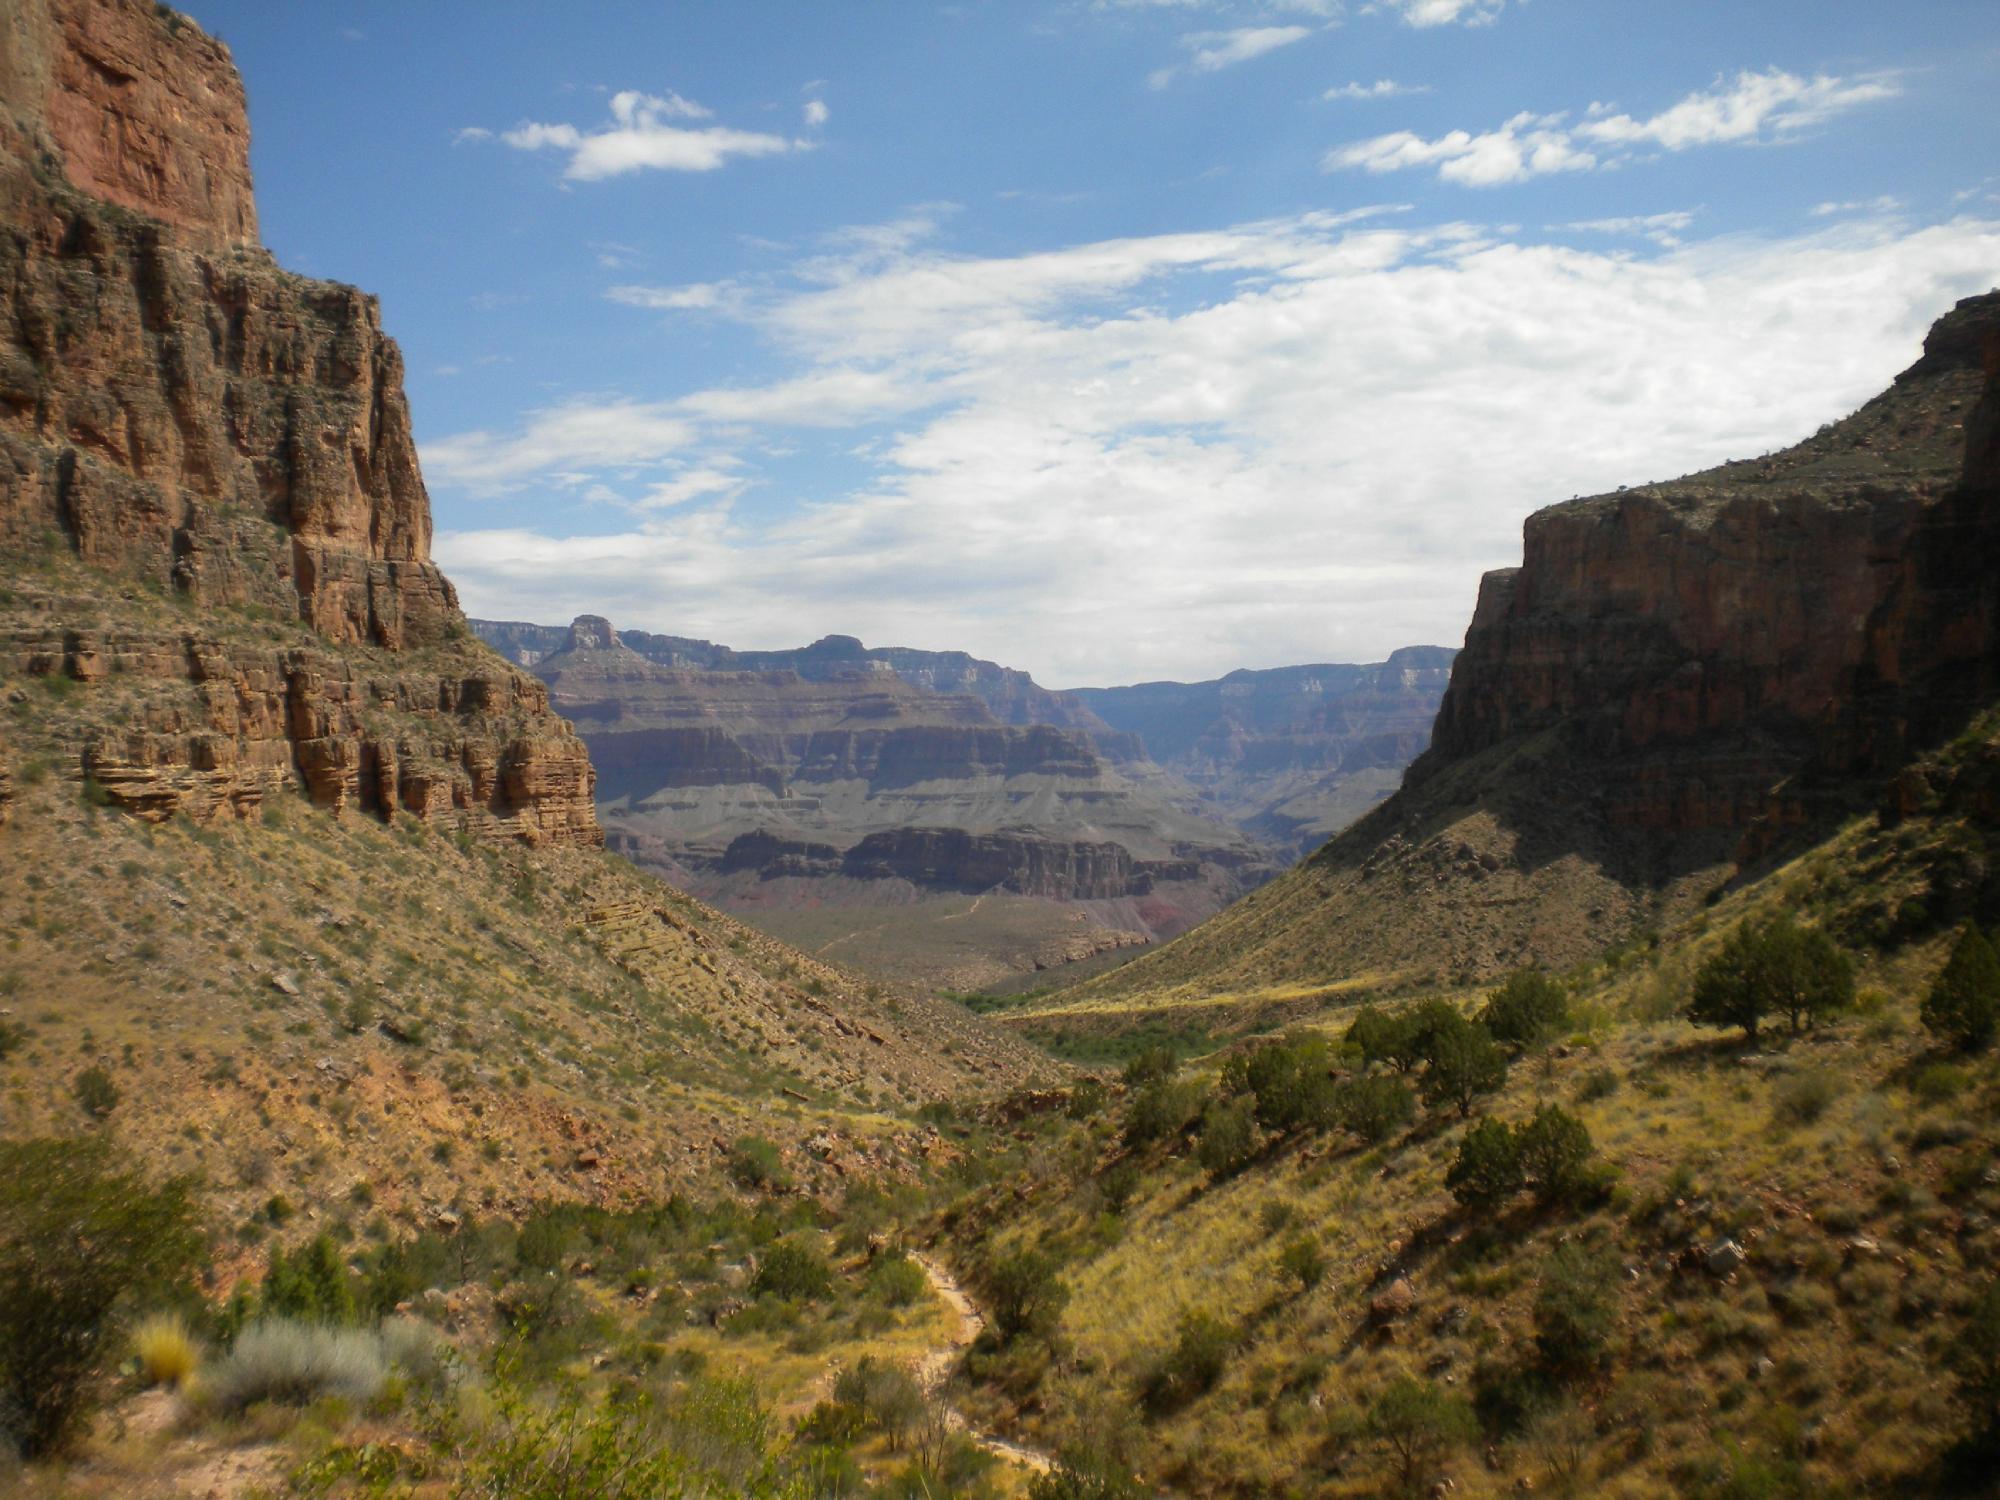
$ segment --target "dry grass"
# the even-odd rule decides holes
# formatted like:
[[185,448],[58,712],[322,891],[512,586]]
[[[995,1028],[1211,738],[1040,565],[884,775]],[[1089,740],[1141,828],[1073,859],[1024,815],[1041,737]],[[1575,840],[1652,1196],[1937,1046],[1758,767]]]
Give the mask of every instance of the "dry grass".
[[138,1325],[133,1334],[133,1347],[141,1375],[148,1385],[177,1387],[184,1386],[195,1373],[200,1363],[200,1349],[182,1319],[175,1315],[163,1314],[147,1318]]

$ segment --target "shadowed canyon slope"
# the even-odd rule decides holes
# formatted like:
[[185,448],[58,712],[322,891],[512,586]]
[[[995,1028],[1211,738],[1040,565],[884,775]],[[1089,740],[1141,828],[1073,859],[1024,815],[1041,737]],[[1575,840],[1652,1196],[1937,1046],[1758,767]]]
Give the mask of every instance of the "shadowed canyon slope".
[[1523,565],[1488,575],[1428,751],[1410,767],[1403,790],[1299,868],[1178,942],[1097,983],[1100,994],[1219,990],[1344,981],[1367,985],[1489,975],[1522,962],[1568,964],[1687,909],[1719,885],[1819,836],[1895,791],[1887,785],[1914,756],[1954,734],[2000,694],[2000,293],[1965,301],[1933,326],[1920,359],[1859,411],[1785,452],[1543,510],[1526,522]]
[[[831,1131],[811,1175],[836,1173],[843,1153],[901,1152],[905,1125],[884,1111],[1050,1074],[1046,1062],[948,1005],[893,1000],[748,930],[602,852],[588,752],[537,681],[475,640],[430,552],[431,520],[402,389],[400,357],[363,292],[286,273],[256,241],[243,91],[225,48],[173,11],[123,0],[22,0],[0,20],[0,202],[0,722],[0,906],[8,932],[0,995],[26,1023],[6,1059],[9,1131],[66,1129],[78,1120],[69,1080],[81,1052],[100,1056],[116,1079],[120,1135],[209,1172],[238,1222],[280,1181],[303,1203],[335,1196],[358,1174],[406,1224],[464,1203],[620,1195],[712,1169],[747,1126],[794,1144]],[[484,1156],[437,1172],[409,1166],[438,1139],[479,1137]]]

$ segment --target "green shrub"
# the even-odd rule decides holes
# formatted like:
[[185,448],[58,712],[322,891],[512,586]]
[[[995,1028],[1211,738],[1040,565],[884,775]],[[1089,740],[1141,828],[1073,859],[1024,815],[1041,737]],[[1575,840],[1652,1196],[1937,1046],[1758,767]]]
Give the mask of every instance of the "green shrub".
[[212,1369],[203,1386],[204,1399],[221,1413],[232,1414],[261,1401],[302,1407],[325,1397],[340,1397],[359,1404],[378,1394],[387,1376],[387,1363],[380,1339],[371,1332],[275,1318],[250,1323],[238,1335],[229,1355]]
[[1211,1100],[1202,1114],[1197,1151],[1198,1160],[1211,1177],[1218,1178],[1237,1172],[1255,1156],[1260,1142],[1254,1121],[1255,1103],[1249,1095],[1226,1100]]
[[1414,1118],[1416,1107],[1415,1098],[1407,1083],[1397,1078],[1372,1073],[1343,1083],[1336,1092],[1335,1109],[1341,1125],[1370,1145],[1383,1141]]
[[1991,1282],[1977,1295],[1950,1349],[1946,1362],[1955,1377],[1955,1396],[1967,1413],[1973,1441],[1983,1449],[2000,1449],[2000,1281]]
[[1151,1045],[1143,1048],[1129,1059],[1122,1070],[1122,1082],[1128,1091],[1135,1092],[1150,1085],[1166,1081],[1174,1077],[1179,1067],[1179,1058],[1173,1048],[1163,1045]]
[[1001,1257],[988,1268],[984,1277],[995,1330],[1005,1342],[1028,1336],[1045,1336],[1054,1330],[1070,1291],[1058,1274],[1058,1262],[1043,1250],[1023,1250]]
[[273,1245],[260,1298],[261,1313],[266,1317],[324,1324],[345,1324],[354,1322],[358,1313],[353,1281],[331,1237],[323,1232],[287,1258],[281,1246]]
[[1457,1154],[1446,1176],[1446,1186],[1458,1202],[1467,1209],[1490,1210],[1514,1196],[1523,1185],[1524,1177],[1518,1132],[1502,1122],[1488,1119],[1471,1126],[1461,1139]]
[[856,1364],[839,1372],[831,1390],[834,1405],[848,1408],[860,1415],[863,1428],[887,1435],[892,1449],[899,1449],[907,1436],[922,1420],[928,1408],[922,1389],[908,1371],[865,1355]]
[[132,1302],[165,1294],[184,1285],[204,1252],[189,1178],[176,1178],[155,1186],[106,1141],[94,1138],[0,1142],[0,1402],[18,1448],[32,1459],[64,1444],[90,1409],[106,1343],[118,1334],[122,1311]]
[[1787,1017],[1794,1032],[1852,1004],[1854,993],[1853,964],[1823,931],[1799,927],[1788,915],[1781,914],[1763,923],[1745,921],[1732,932],[1720,951],[1698,970],[1686,1015],[1696,1024],[1722,1027],[1739,1026],[1754,1040],[1763,1017],[1775,1014]]
[[1571,1027],[1569,996],[1565,986],[1542,971],[1533,968],[1515,971],[1488,999],[1479,1019],[1496,1041],[1525,1049],[1540,1045]]
[[2000,1025],[2000,956],[1974,923],[1966,923],[1944,967],[1921,1002],[1920,1015],[1924,1026],[1942,1041],[1960,1051],[1974,1051],[1988,1046]]
[[1262,1127],[1277,1132],[1326,1128],[1334,1122],[1334,1091],[1331,1049],[1324,1038],[1312,1032],[1261,1045],[1227,1060],[1222,1071],[1221,1091],[1226,1094],[1248,1093],[1255,1101],[1255,1118]]
[[1427,1481],[1451,1452],[1471,1442],[1478,1434],[1478,1425],[1470,1404],[1429,1381],[1404,1376],[1391,1383],[1369,1404],[1364,1431],[1385,1451],[1402,1490],[1413,1491]]
[[1498,1091],[1506,1081],[1507,1065],[1505,1056],[1485,1028],[1446,1006],[1431,1025],[1426,1066],[1421,1079],[1425,1103],[1434,1106],[1448,1104],[1457,1108],[1462,1118],[1468,1117],[1479,1097]]
[[1157,1417],[1177,1410],[1209,1391],[1221,1377],[1236,1341],[1235,1333],[1219,1319],[1206,1312],[1192,1311],[1182,1314],[1174,1345],[1148,1369],[1141,1381],[1140,1398],[1147,1411]]
[[73,1083],[73,1093],[80,1107],[94,1119],[103,1119],[109,1116],[119,1103],[122,1096],[109,1074],[103,1067],[94,1065],[79,1072]]
[[905,1253],[894,1251],[880,1257],[869,1267],[867,1278],[870,1293],[889,1307],[911,1306],[924,1296],[929,1282],[921,1266]]
[[1280,1253],[1278,1267],[1288,1278],[1297,1281],[1302,1292],[1310,1292],[1318,1286],[1323,1279],[1327,1268],[1327,1258],[1317,1238],[1310,1235],[1301,1235],[1290,1241]]
[[746,1189],[789,1190],[793,1180],[784,1167],[780,1148],[773,1142],[760,1136],[746,1135],[735,1142],[728,1156],[727,1169],[733,1180]]
[[1516,1129],[1521,1171],[1539,1199],[1545,1203],[1573,1202],[1583,1197],[1594,1181],[1589,1169],[1594,1147],[1583,1121],[1556,1104],[1539,1107],[1533,1118]]
[[1122,1134],[1126,1144],[1135,1147],[1180,1136],[1201,1110],[1204,1092],[1192,1081],[1162,1078],[1147,1082],[1129,1097]]
[[1841,1092],[1840,1082],[1832,1072],[1824,1069],[1814,1069],[1787,1077],[1778,1086],[1773,1106],[1775,1117],[1782,1123],[1796,1125],[1809,1124],[1821,1118]]
[[753,1296],[773,1296],[790,1301],[812,1301],[829,1295],[833,1288],[832,1274],[823,1256],[812,1246],[797,1241],[781,1240],[769,1246],[760,1256],[750,1287]]
[[1599,1366],[1607,1357],[1616,1325],[1618,1268],[1608,1254],[1572,1243],[1558,1246],[1545,1261],[1533,1306],[1535,1348],[1542,1364],[1554,1374],[1579,1375]]
[[1071,1446],[1063,1449],[1049,1470],[1034,1477],[1028,1487],[1029,1500],[1150,1500],[1155,1492],[1143,1483],[1123,1464],[1110,1455],[1086,1446]]
[[1365,1063],[1388,1063],[1405,1071],[1415,1066],[1419,1059],[1412,1045],[1413,1033],[1412,1017],[1408,1011],[1391,1014],[1369,1003],[1358,1010],[1343,1039],[1343,1047],[1357,1053]]

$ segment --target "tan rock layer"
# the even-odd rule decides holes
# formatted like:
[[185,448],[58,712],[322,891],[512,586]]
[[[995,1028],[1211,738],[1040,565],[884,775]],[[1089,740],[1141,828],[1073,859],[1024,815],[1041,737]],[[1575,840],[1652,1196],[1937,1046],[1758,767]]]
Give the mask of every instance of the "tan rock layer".
[[184,813],[198,822],[254,816],[275,791],[300,787],[319,806],[389,816],[399,813],[467,832],[512,834],[534,844],[594,844],[600,841],[592,800],[595,779],[582,745],[548,709],[542,685],[483,653],[468,651],[444,674],[389,660],[359,663],[329,652],[225,644],[201,636],[74,632],[22,633],[0,643],[13,669],[30,676],[59,675],[144,696],[138,712],[89,734],[81,750],[81,768],[110,800],[149,820]]

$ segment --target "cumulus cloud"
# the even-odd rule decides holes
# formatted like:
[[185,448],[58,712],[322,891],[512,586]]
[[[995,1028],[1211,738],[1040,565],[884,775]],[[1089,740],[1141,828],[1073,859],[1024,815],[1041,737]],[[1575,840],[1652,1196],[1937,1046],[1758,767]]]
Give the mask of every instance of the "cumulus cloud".
[[1382,0],[1387,8],[1397,14],[1411,27],[1426,28],[1454,24],[1473,26],[1489,24],[1498,18],[1507,0]]
[[[1197,73],[1212,73],[1252,60],[1302,40],[1312,34],[1311,28],[1299,25],[1245,27],[1229,30],[1192,33],[1180,38],[1181,47],[1192,53],[1184,69]],[[1180,66],[1159,69],[1149,76],[1149,83],[1156,89],[1166,88],[1183,70]]]
[[1429,85],[1406,85],[1393,80],[1382,79],[1369,85],[1357,81],[1325,90],[1321,97],[1326,100],[1375,100],[1432,92]]
[[[554,150],[568,155],[564,176],[579,181],[596,180],[641,170],[712,171],[736,157],[760,157],[798,149],[799,143],[780,136],[713,125],[697,127],[673,122],[711,119],[711,110],[678,94],[654,95],[635,90],[622,90],[609,99],[610,122],[589,131],[569,123],[525,122],[497,136],[511,148],[527,151]],[[491,132],[460,131],[459,140],[487,139]]]
[[1494,186],[1558,172],[1587,170],[1628,161],[1643,147],[1679,151],[1703,145],[1767,143],[1785,138],[1852,108],[1896,96],[1900,87],[1886,74],[1846,80],[1823,75],[1809,80],[1775,69],[1762,73],[1742,72],[1731,82],[1690,95],[1660,113],[1641,119],[1596,102],[1581,121],[1571,123],[1568,113],[1520,113],[1495,130],[1477,133],[1457,129],[1433,140],[1402,130],[1334,149],[1322,159],[1326,171],[1357,169],[1377,174],[1433,166],[1442,180],[1473,186]]
[[816,98],[807,100],[803,108],[803,117],[805,125],[809,128],[817,128],[825,125],[830,117],[829,108],[823,100]]
[[[1868,397],[1914,357],[1925,324],[1958,297],[1987,287],[2000,257],[2000,222],[1972,217],[1920,228],[1899,219],[1832,220],[1791,238],[1732,236],[1662,248],[1644,236],[1685,231],[1674,214],[1596,221],[1592,233],[1638,235],[1639,247],[1465,224],[1423,225],[1383,211],[1363,217],[1306,215],[1005,257],[954,256],[939,230],[859,230],[739,297],[728,310],[771,345],[783,378],[755,386],[582,397],[526,413],[516,425],[425,444],[426,475],[439,490],[531,492],[543,519],[445,532],[436,547],[474,613],[555,619],[592,609],[633,625],[752,645],[794,644],[837,629],[877,642],[960,647],[1028,667],[1057,684],[1205,674],[1288,661],[1377,659],[1400,644],[1460,639],[1482,570],[1518,560],[1520,520],[1537,505],[1753,454],[1795,440]],[[797,501],[777,515],[738,503],[745,485]],[[612,498],[635,514],[592,507],[609,532],[582,521],[584,497]]]
[[1669,247],[1679,244],[1681,235],[1693,222],[1695,215],[1693,211],[1669,211],[1650,215],[1613,217],[1571,222],[1566,227],[1574,231],[1618,237],[1644,238],[1660,245]]

